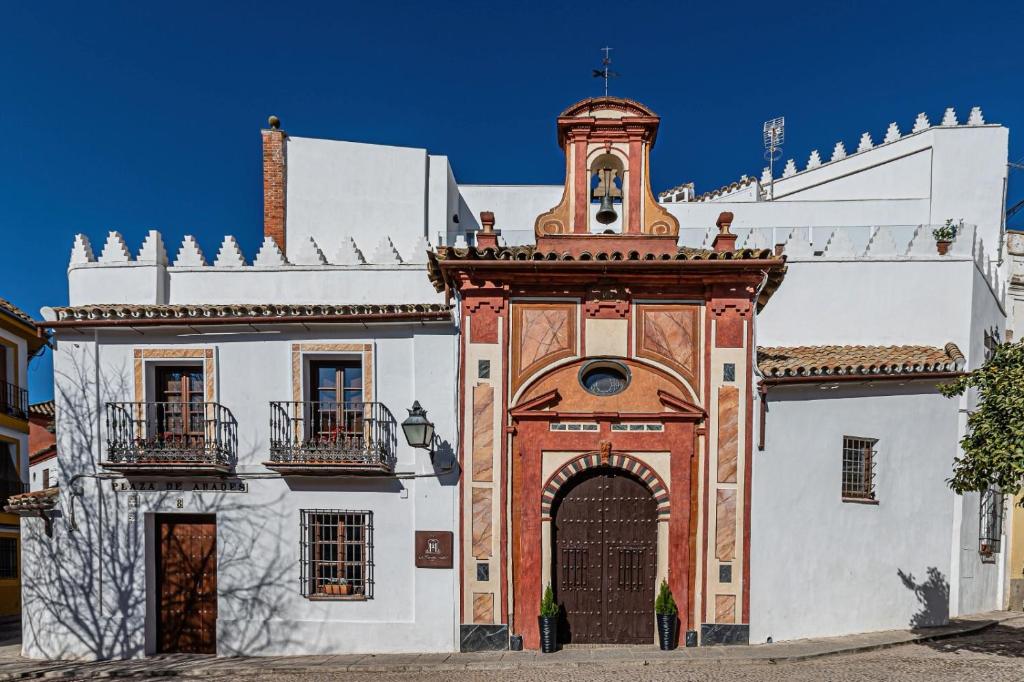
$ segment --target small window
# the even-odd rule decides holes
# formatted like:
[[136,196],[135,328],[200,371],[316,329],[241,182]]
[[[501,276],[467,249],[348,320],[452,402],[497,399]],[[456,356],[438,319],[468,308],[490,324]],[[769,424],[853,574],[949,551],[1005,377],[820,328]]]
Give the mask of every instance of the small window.
[[18,542],[16,538],[4,537],[0,537],[0,579],[10,579],[18,577]]
[[1001,543],[1004,499],[1002,494],[995,488],[991,487],[980,493],[979,510],[979,551],[983,560],[994,561],[996,556],[1001,550]]
[[301,587],[303,596],[321,599],[367,599],[373,597],[372,511],[324,510],[301,510]]
[[842,498],[848,500],[864,501],[877,499],[874,483],[874,473],[877,439],[843,436],[842,484]]

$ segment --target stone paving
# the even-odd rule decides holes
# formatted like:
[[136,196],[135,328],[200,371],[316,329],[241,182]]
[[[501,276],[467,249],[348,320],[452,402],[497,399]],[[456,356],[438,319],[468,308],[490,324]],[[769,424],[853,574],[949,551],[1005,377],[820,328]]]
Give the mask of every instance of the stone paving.
[[0,679],[57,678],[79,680],[109,677],[162,679],[193,678],[264,680],[346,680],[358,682],[403,682],[431,677],[459,682],[473,680],[529,682],[558,678],[559,682],[618,680],[627,677],[633,682],[672,680],[691,681],[728,679],[744,681],[805,680],[902,680],[935,682],[939,680],[1024,681],[1024,614],[999,612],[955,620],[950,626],[917,631],[896,631],[767,645],[695,648],[663,653],[652,647],[568,649],[549,655],[527,652],[371,656],[359,655],[245,658],[217,658],[205,656],[163,656],[137,660],[88,663],[28,661],[7,646],[0,649]]

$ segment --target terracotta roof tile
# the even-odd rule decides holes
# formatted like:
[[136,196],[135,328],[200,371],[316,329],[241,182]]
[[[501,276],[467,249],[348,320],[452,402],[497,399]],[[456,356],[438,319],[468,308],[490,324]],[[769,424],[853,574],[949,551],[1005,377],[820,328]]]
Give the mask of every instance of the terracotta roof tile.
[[30,325],[34,327],[35,325],[32,317],[6,299],[0,298],[0,312],[6,313],[22,322]]
[[53,418],[55,415],[55,403],[53,399],[51,400],[30,404],[29,409],[30,414]]
[[41,490],[19,494],[9,497],[4,510],[11,513],[39,511],[43,511],[51,509],[55,506],[59,496],[59,488],[55,487],[49,487]]
[[189,304],[167,305],[105,304],[53,308],[57,322],[130,321],[196,321],[223,320],[228,323],[233,318],[265,318],[272,319],[289,318],[332,317],[343,323],[345,317],[356,318],[369,315],[385,317],[391,315],[398,317],[419,314],[424,316],[441,318],[450,314],[451,305],[438,303],[412,304],[374,304],[352,305],[308,304],[254,304]]
[[914,345],[886,346],[846,346],[834,345],[785,347],[758,347],[758,367],[767,378],[857,375],[872,376],[880,375],[913,374],[925,375],[930,373],[962,371],[965,358],[955,344],[949,343],[943,348]]

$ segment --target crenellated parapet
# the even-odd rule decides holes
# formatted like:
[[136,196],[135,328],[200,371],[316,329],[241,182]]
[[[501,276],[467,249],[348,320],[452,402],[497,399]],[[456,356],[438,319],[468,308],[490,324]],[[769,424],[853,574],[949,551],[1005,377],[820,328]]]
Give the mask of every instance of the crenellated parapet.
[[[873,150],[880,149],[899,141],[928,131],[955,128],[975,128],[995,125],[986,123],[980,107],[974,106],[962,124],[954,108],[950,107],[945,110],[938,125],[933,125],[926,113],[922,112],[917,115],[908,132],[904,134],[897,122],[891,122],[881,136],[881,142],[877,142],[870,131],[862,132],[855,146],[849,147],[855,151],[848,151],[847,143],[842,140],[836,142],[827,158],[817,149],[812,150],[805,164],[800,168],[795,158],[788,158],[780,167],[776,166],[774,174],[766,166],[759,178],[744,175],[737,181],[714,190],[697,195],[693,191],[693,183],[686,183],[659,193],[658,200],[664,203],[718,201],[754,201],[764,198],[767,185],[773,181],[786,180],[820,168],[827,168],[837,162],[858,157]],[[740,196],[740,191],[752,185],[756,187],[758,193],[751,197]],[[682,190],[688,188],[688,193]]]
[[326,247],[311,237],[295,240],[287,257],[272,238],[266,237],[257,252],[248,259],[235,237],[226,235],[211,259],[194,236],[186,235],[177,248],[168,252],[161,232],[150,230],[135,255],[120,232],[110,231],[97,256],[88,236],[79,233],[75,238],[68,267],[71,304],[118,304],[295,303],[326,303],[401,302],[420,289],[428,296],[435,295],[424,274],[429,243],[425,235],[408,244],[394,242],[388,235],[381,235],[375,242],[359,244],[349,235]]
[[299,241],[289,261],[272,238],[265,238],[251,262],[247,261],[235,237],[229,235],[224,237],[213,262],[209,263],[195,236],[186,235],[175,253],[173,262],[169,260],[161,232],[150,230],[134,258],[122,234],[116,231],[109,232],[98,258],[95,254],[89,236],[76,233],[68,268],[92,264],[122,265],[127,264],[156,264],[174,267],[209,267],[216,268],[302,266],[366,266],[425,265],[427,251],[432,247],[424,234],[405,249],[400,250],[388,235],[384,235],[375,243],[359,245],[350,236],[342,236],[335,249],[325,250],[311,237]]
[[[992,124],[986,124],[980,107],[974,106],[965,123],[960,123],[954,108],[950,106],[945,110],[940,124],[936,126],[931,123],[926,113],[922,112],[918,114],[909,133],[903,135],[897,122],[891,122],[885,132],[881,142],[876,144],[870,131],[866,131],[861,134],[854,152],[848,153],[844,141],[840,140],[835,145],[828,161],[822,160],[819,150],[813,150],[803,168],[798,168],[795,159],[791,158],[786,161],[781,176],[775,175],[775,179],[787,178],[871,151],[917,134],[936,128],[979,127]],[[771,181],[773,177],[768,167],[765,167],[761,179],[762,185]]]

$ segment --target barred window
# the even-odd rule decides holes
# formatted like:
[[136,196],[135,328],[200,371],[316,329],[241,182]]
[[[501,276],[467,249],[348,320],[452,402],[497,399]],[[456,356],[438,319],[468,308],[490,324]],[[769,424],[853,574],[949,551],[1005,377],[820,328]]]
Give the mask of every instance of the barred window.
[[367,599],[373,597],[372,511],[331,510],[315,509],[301,511],[301,589],[304,596],[312,598],[345,599]]
[[18,577],[18,539],[9,537],[0,537],[0,578],[4,578],[9,579]]
[[876,457],[876,449],[877,439],[843,436],[842,484],[842,498],[852,500],[875,500],[874,470]]
[[980,493],[979,508],[979,552],[984,560],[994,561],[994,556],[1001,551],[1001,544],[1004,498],[998,489],[991,487]]

